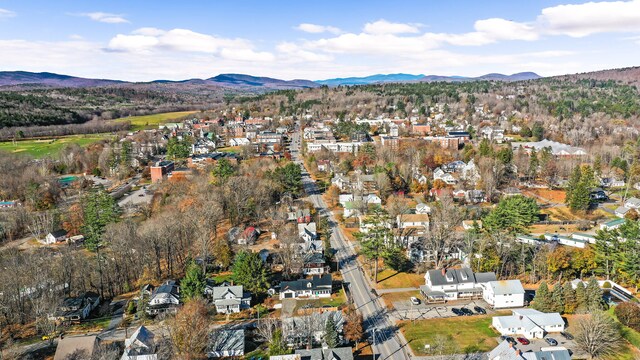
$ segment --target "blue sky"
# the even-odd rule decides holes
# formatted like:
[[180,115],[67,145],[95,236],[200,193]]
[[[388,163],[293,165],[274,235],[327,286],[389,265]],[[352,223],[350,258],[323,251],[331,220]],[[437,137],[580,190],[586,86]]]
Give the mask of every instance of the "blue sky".
[[331,1],[179,1],[56,1],[0,0],[0,70],[48,71],[79,76],[142,81],[157,79],[203,78],[231,72],[291,79],[296,78],[317,79],[399,72],[431,74],[476,76],[491,72],[513,73],[523,71],[534,71],[544,76],[637,65],[640,58],[640,0],[587,2],[583,1]]

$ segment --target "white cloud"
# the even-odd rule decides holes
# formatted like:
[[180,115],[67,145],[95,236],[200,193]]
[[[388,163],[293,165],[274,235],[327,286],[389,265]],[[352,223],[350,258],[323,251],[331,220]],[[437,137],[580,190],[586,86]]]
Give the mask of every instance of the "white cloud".
[[320,25],[307,23],[303,23],[294,28],[296,28],[296,29],[304,32],[317,34],[322,33],[326,33],[326,32],[334,34],[338,34],[342,32],[339,28],[331,26]]
[[640,32],[640,0],[634,0],[632,1],[592,2],[581,4],[576,4],[560,5],[543,9],[537,21],[541,30],[551,34],[560,35],[567,35],[573,37],[582,37],[597,33],[612,32]]
[[15,17],[17,14],[14,12],[6,9],[0,8],[0,19],[7,18]]
[[200,53],[218,56],[225,59],[243,61],[269,62],[275,60],[275,56],[271,53],[262,51],[255,51],[252,43],[244,39],[232,39],[195,32],[187,29],[179,29],[165,30],[147,27],[138,29],[129,34],[118,34],[110,40],[106,49],[113,52],[150,53],[166,52],[171,53]]
[[90,13],[83,13],[78,15],[82,16],[87,17],[94,21],[105,23],[115,24],[120,23],[129,23],[129,21],[121,15],[102,12],[92,12]]
[[381,19],[375,22],[365,24],[363,31],[369,34],[397,34],[416,33],[420,32],[418,25],[413,24],[397,23],[392,23],[383,19]]
[[334,59],[332,56],[317,53],[301,49],[297,44],[290,42],[283,42],[277,45],[276,49],[280,54],[282,60],[294,62],[328,62]]

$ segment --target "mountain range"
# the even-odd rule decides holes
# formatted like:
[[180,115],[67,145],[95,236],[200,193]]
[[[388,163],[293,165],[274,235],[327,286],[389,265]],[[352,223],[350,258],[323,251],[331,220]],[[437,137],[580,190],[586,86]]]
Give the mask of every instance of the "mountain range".
[[444,81],[455,82],[484,80],[499,81],[514,81],[536,79],[541,77],[533,72],[526,72],[509,75],[498,74],[494,73],[476,77],[425,75],[402,74],[379,74],[363,77],[338,78],[314,81],[301,79],[289,80],[284,80],[267,77],[259,77],[242,74],[222,74],[206,79],[191,79],[175,81],[169,80],[157,80],[145,83],[135,83],[117,80],[84,78],[45,72],[39,73],[20,71],[5,71],[0,73],[0,86],[21,87],[27,86],[32,87],[38,86],[55,87],[86,87],[109,86],[119,86],[135,84],[166,84],[199,86],[204,85],[238,89],[256,89],[271,90],[312,88],[324,85],[332,86],[347,85],[361,85],[381,83],[422,82]]

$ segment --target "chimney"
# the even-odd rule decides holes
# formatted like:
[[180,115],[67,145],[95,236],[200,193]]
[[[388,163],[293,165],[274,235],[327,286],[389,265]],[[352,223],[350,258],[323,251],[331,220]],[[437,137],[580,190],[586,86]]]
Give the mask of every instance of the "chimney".
[[510,341],[509,343],[509,347],[512,348],[513,348],[513,345]]
[[442,276],[445,276],[446,274],[446,268],[442,268],[441,270]]

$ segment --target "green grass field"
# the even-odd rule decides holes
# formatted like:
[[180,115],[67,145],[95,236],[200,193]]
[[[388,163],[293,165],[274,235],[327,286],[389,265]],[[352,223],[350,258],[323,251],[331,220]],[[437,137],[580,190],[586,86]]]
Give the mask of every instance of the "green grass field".
[[11,141],[5,142],[0,142],[0,151],[29,155],[35,158],[40,158],[57,155],[64,147],[70,144],[76,144],[80,146],[85,146],[108,138],[111,136],[107,134],[92,134],[90,135],[72,135],[59,138],[17,141],[15,144]]
[[159,124],[170,122],[173,120],[178,119],[190,114],[196,113],[196,111],[184,111],[180,112],[173,112],[156,114],[150,115],[138,116],[134,116],[116,119],[115,121],[119,121],[122,122],[126,121],[130,121],[132,126],[132,130],[139,130],[146,129],[157,128]]
[[[438,351],[444,354],[456,354],[476,352],[486,352],[491,350],[498,345],[496,338],[501,334],[490,328],[492,316],[474,316],[472,317],[459,317],[434,319],[415,321],[416,322],[406,321],[400,322],[400,326],[405,335],[410,346],[416,355],[429,355],[425,351],[424,345],[429,344],[434,352]],[[446,344],[443,348],[438,350],[436,345],[439,339],[441,343]]]

